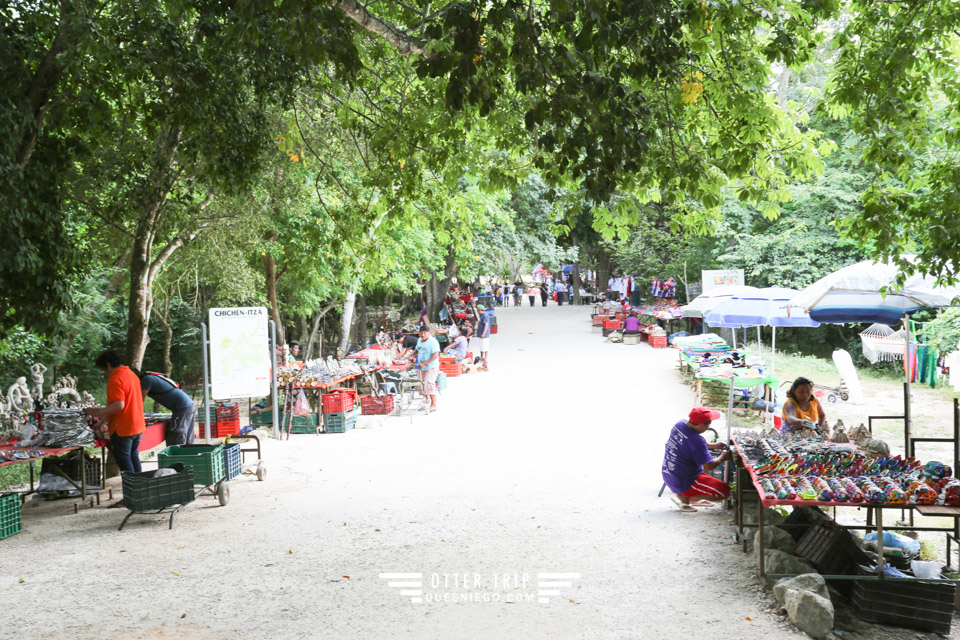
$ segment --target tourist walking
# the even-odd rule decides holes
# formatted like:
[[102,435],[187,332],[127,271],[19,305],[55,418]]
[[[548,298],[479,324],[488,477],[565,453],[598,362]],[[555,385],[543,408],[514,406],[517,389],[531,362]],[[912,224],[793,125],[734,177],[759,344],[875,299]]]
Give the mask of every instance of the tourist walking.
[[540,285],[540,290],[542,305],[542,307],[546,307],[549,295],[548,290],[548,286],[545,282]]
[[527,291],[530,308],[535,307],[535,302],[537,297],[540,292],[537,287],[532,283]]

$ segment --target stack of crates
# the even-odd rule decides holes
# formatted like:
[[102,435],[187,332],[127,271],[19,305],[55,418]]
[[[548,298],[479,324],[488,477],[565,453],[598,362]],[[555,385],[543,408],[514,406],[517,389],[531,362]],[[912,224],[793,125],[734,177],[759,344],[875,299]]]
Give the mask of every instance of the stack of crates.
[[649,340],[650,346],[654,348],[667,348],[667,335],[650,335]]

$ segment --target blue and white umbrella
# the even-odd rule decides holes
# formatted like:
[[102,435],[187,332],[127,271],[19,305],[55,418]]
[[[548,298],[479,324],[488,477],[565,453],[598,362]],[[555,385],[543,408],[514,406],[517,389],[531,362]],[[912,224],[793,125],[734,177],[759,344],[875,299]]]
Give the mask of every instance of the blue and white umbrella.
[[817,327],[820,323],[808,317],[792,313],[787,307],[798,292],[792,289],[777,287],[766,287],[736,295],[722,302],[711,310],[705,317],[705,322],[711,326],[732,327],[757,327],[761,326],[782,327]]
[[[921,309],[947,307],[960,300],[960,286],[939,286],[934,277],[918,275],[908,276],[902,285],[895,284],[900,268],[890,262],[863,261],[843,268],[821,279],[800,292],[790,304],[799,313],[808,312],[809,317],[820,322],[833,323],[863,322],[896,325],[908,314]],[[909,373],[905,385],[905,451],[909,451],[912,431],[910,412]],[[906,332],[905,353],[910,354],[909,325]],[[904,255],[911,263],[915,263],[914,256]]]
[[789,305],[798,291],[781,287],[768,287],[753,290],[731,297],[718,305],[704,317],[704,322],[711,326],[739,328],[744,327],[758,327],[758,346],[759,344],[759,326],[773,326],[771,364],[771,372],[775,373],[775,343],[777,327],[817,327],[820,323],[804,315],[791,312]]
[[877,323],[893,326],[899,324],[904,315],[921,309],[951,306],[954,300],[960,299],[960,286],[938,286],[934,277],[917,275],[909,276],[901,287],[895,284],[900,268],[889,262],[864,261],[843,268],[823,278],[799,292],[789,305],[808,313],[810,318],[823,323],[843,323],[854,322]]

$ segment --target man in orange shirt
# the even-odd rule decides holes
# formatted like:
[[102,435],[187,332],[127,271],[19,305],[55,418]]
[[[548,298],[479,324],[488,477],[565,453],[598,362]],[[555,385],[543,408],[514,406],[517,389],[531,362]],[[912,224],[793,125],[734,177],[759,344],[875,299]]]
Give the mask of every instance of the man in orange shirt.
[[107,420],[110,437],[110,446],[120,470],[139,473],[141,468],[138,450],[141,435],[145,430],[145,424],[143,408],[143,398],[140,378],[128,367],[124,365],[122,357],[115,351],[110,350],[103,353],[96,360],[95,365],[103,371],[108,380],[107,391],[107,406],[85,409],[87,415]]

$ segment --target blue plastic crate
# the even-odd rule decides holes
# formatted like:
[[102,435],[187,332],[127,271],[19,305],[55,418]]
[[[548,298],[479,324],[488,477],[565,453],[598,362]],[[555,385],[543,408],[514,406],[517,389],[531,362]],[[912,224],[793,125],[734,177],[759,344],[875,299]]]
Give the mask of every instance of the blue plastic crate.
[[224,456],[224,460],[226,472],[226,479],[230,480],[240,475],[242,471],[242,462],[241,443],[237,442],[232,442],[223,444]]

